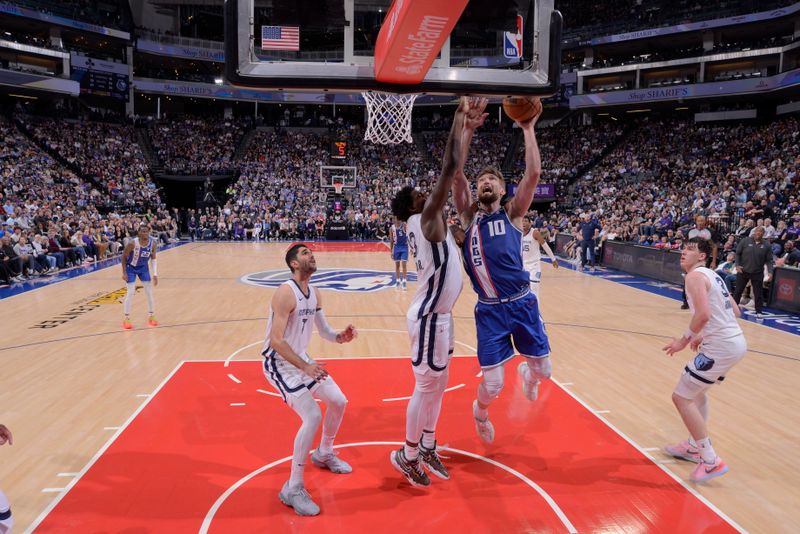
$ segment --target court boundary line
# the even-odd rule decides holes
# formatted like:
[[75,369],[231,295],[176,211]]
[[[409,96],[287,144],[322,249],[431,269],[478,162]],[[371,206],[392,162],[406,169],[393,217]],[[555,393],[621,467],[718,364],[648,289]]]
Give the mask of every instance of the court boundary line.
[[[470,457],[483,461],[507,472],[532,488],[542,497],[559,519],[570,534],[578,534],[577,530],[557,503],[542,487],[528,477],[511,467],[490,458],[468,451],[447,447],[440,447],[440,450],[444,450]],[[208,510],[199,530],[199,534],[207,534],[213,520],[220,508],[231,495],[250,480],[276,466],[292,460],[292,455],[278,460],[274,461],[249,473],[227,488],[217,499]],[[402,446],[403,442],[379,441],[365,441],[335,445],[333,449],[338,449],[363,446]]]
[[743,534],[747,534],[748,531],[731,518],[684,480],[657,461],[654,457],[649,454],[631,438],[612,423],[591,407],[579,397],[568,389],[562,386],[558,380],[551,378],[551,381],[567,394],[580,404],[589,412],[624,440],[632,446],[652,463],[667,474],[688,492],[715,513],[737,531]]
[[32,534],[37,527],[44,521],[49,514],[61,501],[108,449],[114,442],[128,427],[133,421],[156,396],[160,391],[187,361],[183,360],[176,365],[176,366],[156,388],[139,406],[94,455],[68,484],[61,493],[48,504],[45,508],[23,532],[26,534]]
[[[42,289],[66,282],[116,266],[120,265],[122,257],[118,256],[97,262],[89,266],[80,266],[69,270],[64,273],[65,278],[60,280],[51,280],[35,287],[27,288],[22,287],[20,291],[7,296],[0,296],[1,301],[28,294],[34,291]],[[179,241],[175,243],[172,243],[157,251],[157,253],[165,253],[190,243],[190,242]],[[81,269],[86,269],[92,266],[91,270],[84,272],[77,272]],[[102,266],[96,266],[97,263],[103,263],[107,261],[107,264]],[[11,290],[14,286],[9,286],[4,290]],[[27,285],[27,282],[22,283]]]

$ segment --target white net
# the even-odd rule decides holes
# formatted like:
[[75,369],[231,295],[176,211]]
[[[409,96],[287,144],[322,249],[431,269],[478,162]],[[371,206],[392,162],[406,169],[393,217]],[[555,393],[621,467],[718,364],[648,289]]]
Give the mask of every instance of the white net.
[[376,92],[362,92],[368,111],[368,120],[365,135],[365,140],[380,144],[398,144],[404,142],[413,143],[411,132],[411,122],[413,105],[418,95],[414,94],[400,94]]

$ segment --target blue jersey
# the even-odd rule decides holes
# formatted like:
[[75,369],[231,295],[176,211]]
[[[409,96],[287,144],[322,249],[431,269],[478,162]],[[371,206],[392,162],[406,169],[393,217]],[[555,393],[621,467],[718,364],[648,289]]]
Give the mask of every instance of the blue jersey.
[[463,254],[465,269],[471,281],[473,289],[481,299],[500,299],[516,296],[529,288],[529,273],[524,269],[521,251],[522,232],[512,224],[503,207],[490,215],[484,211],[478,211],[466,232],[463,248]]
[[129,257],[126,265],[136,268],[146,267],[150,258],[153,249],[153,245],[155,241],[152,236],[150,236],[146,245],[141,245],[138,237],[134,239],[134,248]]
[[408,242],[406,223],[402,223],[399,225],[393,225],[392,230],[394,238],[394,246],[400,248],[407,248]]

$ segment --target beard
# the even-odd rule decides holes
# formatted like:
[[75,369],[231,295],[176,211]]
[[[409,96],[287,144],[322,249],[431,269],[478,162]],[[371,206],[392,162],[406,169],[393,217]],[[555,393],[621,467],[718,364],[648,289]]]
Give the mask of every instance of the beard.
[[497,201],[499,197],[494,191],[485,191],[478,196],[479,203],[486,205],[490,205]]

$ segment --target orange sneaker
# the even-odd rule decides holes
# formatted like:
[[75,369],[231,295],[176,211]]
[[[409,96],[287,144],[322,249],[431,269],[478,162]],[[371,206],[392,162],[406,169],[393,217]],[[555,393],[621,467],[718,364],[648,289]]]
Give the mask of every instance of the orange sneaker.
[[151,315],[148,320],[148,325],[151,327],[155,327],[159,325],[159,324],[154,315]]
[[123,329],[128,330],[134,329],[133,328],[133,326],[131,322],[127,319],[124,319],[122,325]]

